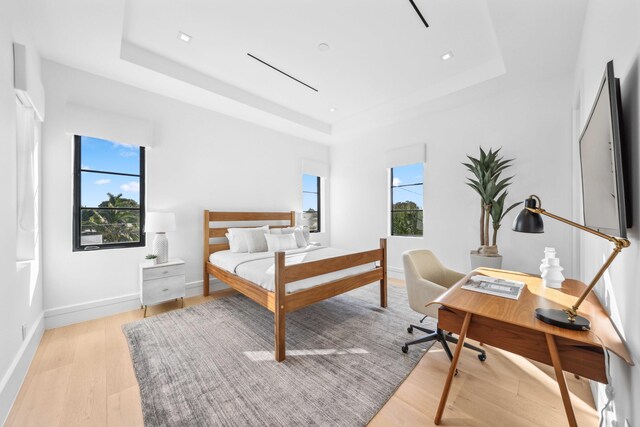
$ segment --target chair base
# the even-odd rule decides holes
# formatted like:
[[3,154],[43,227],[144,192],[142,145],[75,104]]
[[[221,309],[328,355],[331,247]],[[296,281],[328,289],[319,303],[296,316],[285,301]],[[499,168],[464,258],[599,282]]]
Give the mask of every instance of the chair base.
[[[441,343],[446,354],[450,361],[452,360],[453,356],[448,344],[450,342],[456,344],[458,343],[458,339],[451,334],[446,332],[439,328],[435,331],[412,324],[407,328],[407,332],[413,333],[413,328],[429,334],[421,338],[408,342],[406,342],[402,348],[403,353],[407,353],[410,345],[433,341],[437,341]],[[464,347],[478,352],[478,359],[483,363],[486,359],[486,351],[468,343],[464,343]]]

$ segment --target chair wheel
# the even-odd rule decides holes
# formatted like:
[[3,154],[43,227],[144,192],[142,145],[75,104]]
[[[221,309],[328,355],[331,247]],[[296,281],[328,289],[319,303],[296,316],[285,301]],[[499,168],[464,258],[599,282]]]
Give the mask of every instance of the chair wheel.
[[407,332],[411,334],[413,333],[413,328],[414,327],[410,326],[407,328]]
[[401,349],[403,353],[406,353],[404,354],[408,353],[408,347],[407,345],[403,345]]
[[479,353],[478,355],[478,359],[482,362],[484,362],[486,359],[486,354],[484,353]]

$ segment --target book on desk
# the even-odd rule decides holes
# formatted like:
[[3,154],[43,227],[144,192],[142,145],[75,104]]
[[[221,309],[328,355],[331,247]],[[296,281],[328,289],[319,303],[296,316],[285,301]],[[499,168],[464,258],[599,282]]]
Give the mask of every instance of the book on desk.
[[524,282],[510,280],[479,275],[471,276],[465,284],[460,288],[467,290],[515,300],[519,299],[525,284]]

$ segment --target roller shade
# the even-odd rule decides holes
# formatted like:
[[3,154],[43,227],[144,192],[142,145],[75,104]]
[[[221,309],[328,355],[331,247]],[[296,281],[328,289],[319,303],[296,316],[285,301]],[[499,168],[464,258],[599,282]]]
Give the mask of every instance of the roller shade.
[[34,109],[36,116],[39,121],[44,121],[45,115],[45,93],[41,80],[40,57],[35,49],[18,43],[13,43],[14,75],[14,87],[17,95],[23,105]]
[[152,147],[153,135],[153,126],[150,122],[110,112],[100,110],[85,106],[70,103],[66,105],[65,117],[66,123],[66,131],[71,134],[94,137],[124,144]]
[[329,175],[329,165],[326,163],[312,160],[304,159],[303,162],[303,173],[305,174],[327,178]]
[[386,167],[390,168],[426,162],[426,144],[416,144],[386,151]]

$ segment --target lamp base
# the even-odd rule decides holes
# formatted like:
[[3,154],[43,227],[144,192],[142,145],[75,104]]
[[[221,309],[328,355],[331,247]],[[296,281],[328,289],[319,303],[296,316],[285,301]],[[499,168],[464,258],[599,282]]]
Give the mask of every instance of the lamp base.
[[568,313],[562,310],[556,309],[538,308],[535,310],[536,318],[551,325],[567,329],[576,330],[590,330],[590,321],[584,317],[580,316],[577,316],[570,322]]
[[153,254],[157,255],[157,263],[159,264],[168,263],[168,240],[165,233],[157,232],[153,242]]

